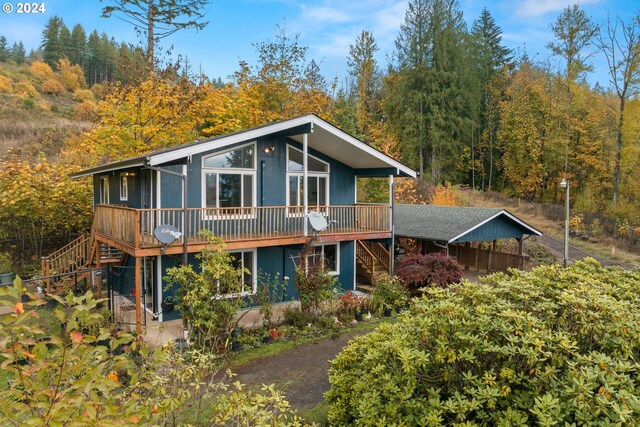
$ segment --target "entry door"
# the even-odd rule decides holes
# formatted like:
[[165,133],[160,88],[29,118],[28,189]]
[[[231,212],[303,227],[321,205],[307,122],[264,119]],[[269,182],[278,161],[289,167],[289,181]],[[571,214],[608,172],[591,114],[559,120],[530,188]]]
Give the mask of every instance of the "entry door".
[[156,292],[154,284],[155,261],[155,257],[145,257],[143,264],[143,285],[145,301],[145,307],[154,314],[158,312],[156,301]]

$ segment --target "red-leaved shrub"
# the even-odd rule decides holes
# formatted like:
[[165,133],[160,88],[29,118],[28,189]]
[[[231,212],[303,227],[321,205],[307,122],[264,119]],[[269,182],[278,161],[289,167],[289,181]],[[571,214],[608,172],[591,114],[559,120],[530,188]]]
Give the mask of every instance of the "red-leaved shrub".
[[459,282],[462,278],[463,274],[462,269],[455,258],[448,257],[444,254],[440,253],[431,253],[426,255],[416,254],[406,255],[398,265],[395,272],[398,277],[403,281],[407,289],[412,293],[417,293],[419,288],[426,287],[435,286],[444,288],[453,283]]

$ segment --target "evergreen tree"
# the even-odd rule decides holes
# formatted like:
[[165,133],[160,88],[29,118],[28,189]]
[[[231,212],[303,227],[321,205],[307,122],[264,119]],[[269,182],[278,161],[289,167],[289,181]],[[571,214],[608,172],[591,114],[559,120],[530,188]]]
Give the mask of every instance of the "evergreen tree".
[[55,69],[59,60],[63,55],[63,47],[60,38],[60,33],[64,23],[62,19],[56,15],[48,19],[42,34],[42,42],[41,44],[43,60]]
[[10,51],[7,44],[7,40],[5,36],[1,35],[3,36],[0,36],[0,62],[5,62],[9,59],[10,55]]
[[502,30],[496,24],[494,19],[485,7],[480,16],[473,24],[471,35],[471,48],[470,56],[474,61],[477,98],[473,104],[474,124],[472,139],[472,148],[471,152],[472,160],[472,186],[476,187],[475,173],[477,169],[481,174],[480,188],[491,190],[494,173],[495,158],[494,153],[495,138],[499,121],[499,104],[506,80],[503,75],[512,65],[511,51],[502,45]]
[[112,0],[113,5],[103,7],[102,16],[108,18],[114,15],[124,16],[125,21],[132,24],[138,32],[145,35],[147,46],[147,55],[149,70],[153,70],[155,66],[155,47],[158,41],[182,29],[194,28],[198,30],[202,29],[209,23],[202,21],[205,14],[205,9],[210,0]]
[[410,4],[396,42],[397,70],[392,71],[399,76],[389,76],[389,92],[393,96],[388,99],[385,107],[403,146],[403,159],[418,168],[423,177],[428,170],[428,175],[435,180],[458,180],[461,169],[459,160],[464,156],[464,147],[468,140],[471,128],[468,105],[469,73],[465,71],[466,30],[458,2],[454,0],[413,0]]
[[379,50],[372,33],[363,30],[356,40],[355,45],[351,45],[347,62],[349,68],[348,72],[354,79],[354,83],[352,89],[356,103],[356,107],[358,128],[357,136],[370,144],[372,143],[372,127],[374,122],[378,121],[381,114],[380,107],[380,77],[376,59],[374,57],[375,53]]
[[20,42],[15,43],[15,41],[11,49],[11,58],[15,63],[19,65],[25,62],[26,56],[26,52],[22,41],[18,41]]
[[87,43],[85,30],[81,24],[76,24],[73,28],[71,33],[69,59],[72,64],[78,64],[84,67],[87,57]]
[[60,58],[64,57],[68,59],[72,56],[72,37],[71,32],[67,26],[63,23],[60,29],[59,36],[60,50]]

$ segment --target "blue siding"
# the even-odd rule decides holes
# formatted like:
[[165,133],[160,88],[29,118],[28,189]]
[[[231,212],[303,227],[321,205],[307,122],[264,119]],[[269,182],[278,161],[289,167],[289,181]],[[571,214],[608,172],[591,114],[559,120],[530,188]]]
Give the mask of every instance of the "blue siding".
[[[129,169],[111,172],[107,174],[97,175],[93,175],[94,200],[94,204],[100,204],[100,187],[101,179],[106,176],[109,180],[109,204],[114,205],[126,206],[133,208],[141,208],[141,168],[132,168]],[[127,178],[128,184],[128,195],[127,200],[121,200],[120,195],[120,174],[127,172],[130,174]]]
[[521,238],[524,232],[528,231],[510,219],[504,216],[500,216],[477,228],[458,239],[457,242],[463,242],[486,241],[513,238]]
[[[264,137],[256,141],[256,206],[286,206],[286,172],[287,144],[301,150],[301,144],[291,139],[284,137]],[[330,190],[329,201],[331,205],[351,205],[355,203],[355,170],[310,148],[310,154],[330,164]],[[246,144],[252,141],[244,141],[233,146],[192,156],[192,161],[188,166],[188,207],[202,207],[202,159],[218,151],[222,152]],[[179,188],[165,189],[165,183],[169,181],[166,174],[162,181],[163,207],[170,207],[165,204],[165,195],[169,191],[168,197],[175,197],[181,195]],[[263,148],[274,146],[276,150],[265,155]],[[179,178],[171,177],[173,181],[178,182]],[[175,200],[171,203],[175,205]]]
[[[160,206],[163,208],[182,208],[182,178],[165,173],[160,173],[161,195]],[[163,166],[162,168],[179,173],[183,172],[183,165],[172,165],[170,166]],[[188,193],[192,193],[190,189]]]

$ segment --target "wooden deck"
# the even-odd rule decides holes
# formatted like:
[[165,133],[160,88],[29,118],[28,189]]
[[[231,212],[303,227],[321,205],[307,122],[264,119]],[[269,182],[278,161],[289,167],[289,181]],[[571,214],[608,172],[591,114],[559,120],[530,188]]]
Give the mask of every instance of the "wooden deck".
[[[94,231],[96,240],[101,241],[135,256],[151,256],[163,253],[174,254],[183,252],[183,239],[179,238],[163,250],[161,243],[154,236],[154,230],[159,225],[171,225],[186,237],[189,252],[197,252],[203,249],[207,243],[201,231],[206,230],[225,241],[229,249],[271,246],[304,243],[306,239],[304,235],[304,218],[300,208],[282,207],[221,208],[217,209],[203,208],[175,209],[135,209],[115,206],[99,205],[95,208]],[[318,241],[328,241],[391,238],[391,228],[390,224],[391,208],[387,205],[355,205],[353,206],[325,206],[316,208],[332,223],[323,231],[317,233]],[[308,234],[312,234],[311,226]]]

